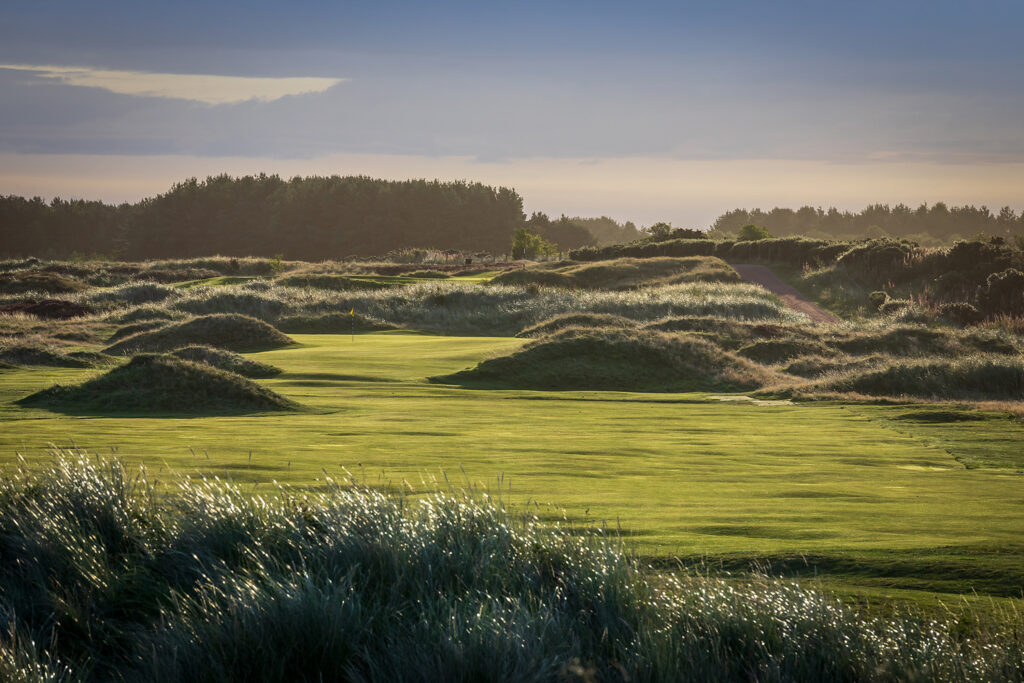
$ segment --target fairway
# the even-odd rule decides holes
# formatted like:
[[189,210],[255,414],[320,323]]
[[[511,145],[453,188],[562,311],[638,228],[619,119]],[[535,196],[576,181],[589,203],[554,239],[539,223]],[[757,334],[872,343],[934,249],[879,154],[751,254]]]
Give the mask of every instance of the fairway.
[[[325,476],[420,491],[447,485],[476,487],[552,520],[568,516],[576,525],[616,528],[643,555],[731,564],[758,558],[772,560],[791,573],[812,574],[879,590],[893,588],[1020,597],[1024,548],[1024,480],[1018,463],[999,468],[964,469],[949,425],[908,424],[891,418],[908,413],[908,407],[829,404],[762,405],[714,400],[705,395],[472,390],[427,383],[425,378],[464,369],[487,357],[516,349],[524,340],[505,338],[466,338],[389,332],[357,335],[294,335],[299,346],[247,356],[280,367],[285,373],[260,383],[309,408],[305,412],[218,417],[141,417],[71,416],[17,407],[11,402],[56,382],[76,382],[99,371],[64,369],[5,370],[0,375],[0,455],[9,467],[18,452],[31,461],[46,457],[48,443],[118,456],[168,480],[173,472],[214,474],[269,492],[272,481],[304,486],[320,486]],[[995,450],[1011,451],[1024,440],[1020,424],[1005,420],[968,425]]]

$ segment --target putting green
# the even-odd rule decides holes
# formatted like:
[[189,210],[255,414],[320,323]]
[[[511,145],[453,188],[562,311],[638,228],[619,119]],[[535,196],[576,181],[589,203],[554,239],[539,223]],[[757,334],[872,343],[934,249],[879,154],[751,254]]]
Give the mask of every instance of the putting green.
[[[266,491],[270,481],[317,487],[328,476],[405,487],[416,492],[446,484],[475,486],[545,517],[561,519],[563,510],[575,523],[620,528],[629,543],[648,556],[703,557],[728,564],[762,557],[793,573],[819,573],[862,586],[1019,596],[1024,574],[1024,481],[1018,469],[964,469],[942,435],[957,426],[917,424],[910,428],[892,419],[908,408],[827,404],[767,405],[711,400],[705,395],[470,390],[427,383],[424,378],[463,369],[488,356],[513,350],[524,342],[518,339],[445,337],[387,332],[356,335],[294,335],[300,346],[249,356],[282,368],[285,374],[260,383],[311,408],[308,412],[221,417],[156,417],[72,416],[20,408],[11,402],[57,381],[77,381],[100,370],[37,369],[0,371],[0,460],[10,465],[19,452],[31,462],[46,457],[47,443],[119,456],[165,478],[171,472],[211,472]],[[970,423],[997,447],[1011,450],[1024,439],[1019,422]]]

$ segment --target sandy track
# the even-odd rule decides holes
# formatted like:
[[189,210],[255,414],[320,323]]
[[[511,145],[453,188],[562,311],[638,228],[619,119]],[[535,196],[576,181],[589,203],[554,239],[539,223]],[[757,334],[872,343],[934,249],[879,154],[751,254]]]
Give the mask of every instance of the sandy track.
[[812,321],[820,323],[836,323],[841,322],[838,318],[811,302],[794,288],[781,280],[767,266],[747,264],[731,264],[745,281],[761,286],[775,294],[789,307],[798,312],[806,314]]

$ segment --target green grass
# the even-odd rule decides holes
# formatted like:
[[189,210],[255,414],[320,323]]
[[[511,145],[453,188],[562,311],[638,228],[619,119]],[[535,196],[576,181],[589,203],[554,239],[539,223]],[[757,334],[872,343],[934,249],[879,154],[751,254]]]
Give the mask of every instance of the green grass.
[[[0,456],[9,464],[19,452],[32,462],[44,460],[48,442],[118,455],[130,463],[145,462],[152,476],[168,477],[171,472],[210,472],[260,489],[273,480],[315,488],[344,471],[357,480],[425,492],[446,478],[504,492],[506,500],[532,506],[541,517],[560,519],[563,512],[576,521],[622,529],[626,539],[645,555],[738,567],[755,560],[775,563],[788,574],[817,575],[826,586],[874,595],[944,591],[1019,597],[1024,559],[1024,454],[1024,426],[1008,420],[935,423],[894,419],[910,410],[907,406],[761,405],[719,402],[699,393],[650,395],[609,392],[478,391],[426,383],[425,378],[465,369],[485,358],[509,353],[525,344],[522,339],[446,337],[388,331],[354,336],[296,335],[297,346],[249,356],[284,369],[283,375],[259,383],[314,411],[274,415],[176,418],[71,417],[13,405],[13,401],[56,382],[70,383],[97,374],[95,370],[56,369],[6,370],[0,374]],[[981,440],[999,457],[979,458],[974,440]],[[973,458],[979,466],[968,470],[958,458]]]

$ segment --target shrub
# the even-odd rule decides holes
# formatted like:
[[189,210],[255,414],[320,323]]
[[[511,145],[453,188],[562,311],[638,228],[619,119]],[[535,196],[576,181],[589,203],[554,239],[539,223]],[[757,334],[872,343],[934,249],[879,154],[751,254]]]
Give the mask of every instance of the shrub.
[[749,241],[765,239],[769,239],[773,236],[764,228],[753,224],[747,224],[738,229],[738,239],[742,241]]
[[974,325],[981,322],[984,318],[983,314],[974,306],[965,302],[943,303],[939,308],[939,313],[943,318],[956,324],[962,326]]
[[988,316],[1004,315],[1017,316],[1024,315],[1024,273],[1016,269],[1010,269],[989,275],[984,285],[978,288],[977,295],[978,308]]
[[872,305],[877,309],[879,309],[888,301],[889,297],[887,293],[883,291],[874,291],[869,294],[869,299]]

